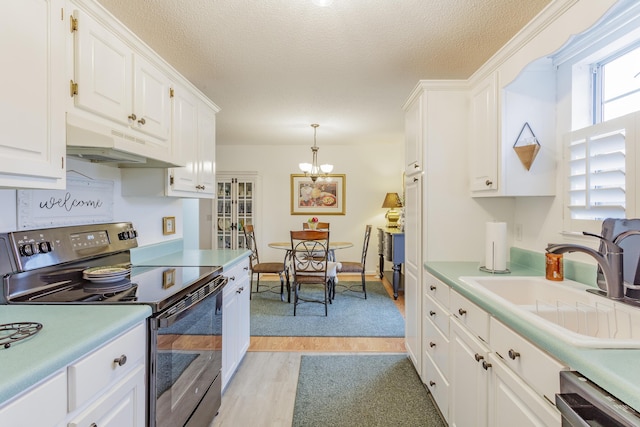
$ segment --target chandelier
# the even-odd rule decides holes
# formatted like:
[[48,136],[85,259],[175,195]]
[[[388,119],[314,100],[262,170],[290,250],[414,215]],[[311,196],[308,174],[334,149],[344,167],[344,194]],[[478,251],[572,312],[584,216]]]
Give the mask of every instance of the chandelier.
[[314,144],[311,148],[312,152],[312,163],[300,163],[299,166],[300,170],[314,182],[321,176],[329,174],[333,169],[333,165],[329,164],[323,164],[319,166],[317,160],[317,156],[318,148],[316,144],[316,134],[319,124],[310,124],[314,129]]

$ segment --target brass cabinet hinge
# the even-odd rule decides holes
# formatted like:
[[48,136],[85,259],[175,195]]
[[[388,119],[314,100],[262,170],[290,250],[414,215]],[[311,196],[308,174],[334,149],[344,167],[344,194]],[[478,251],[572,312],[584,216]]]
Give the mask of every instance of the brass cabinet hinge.
[[170,97],[171,98],[175,97],[174,96],[174,89],[172,88],[171,87],[169,91]]
[[70,80],[70,96],[73,97],[76,95],[78,95],[78,84],[76,83],[72,80]]
[[70,19],[70,32],[72,32],[72,33],[78,30],[78,19],[74,17],[71,14]]

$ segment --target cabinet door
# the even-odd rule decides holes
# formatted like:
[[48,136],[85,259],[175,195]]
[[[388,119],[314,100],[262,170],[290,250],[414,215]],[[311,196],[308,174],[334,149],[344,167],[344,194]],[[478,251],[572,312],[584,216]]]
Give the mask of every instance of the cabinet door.
[[0,424],[13,427],[27,427],[52,425],[59,425],[64,419],[67,414],[66,384],[67,378],[64,370],[55,374],[23,395],[0,408]]
[[187,90],[179,87],[175,89],[173,101],[173,142],[176,147],[179,147],[179,154],[185,166],[180,168],[173,168],[169,170],[170,176],[174,179],[170,182],[169,195],[174,191],[183,191],[192,192],[196,191],[198,154],[197,143],[197,128],[198,100]]
[[422,178],[419,174],[406,179],[405,202],[405,231],[404,235],[405,241],[405,275],[404,279],[405,297],[405,345],[413,363],[420,375],[422,366],[421,355],[421,326],[422,278],[421,274],[422,270],[421,259],[422,228],[421,203],[421,184]]
[[471,121],[469,131],[469,147],[470,187],[472,192],[498,190],[498,165],[499,147],[498,130],[499,126],[498,119],[497,92],[497,73],[496,71],[472,89],[470,107]]
[[5,83],[0,101],[2,108],[0,122],[0,187],[47,188],[65,188],[65,114],[63,106],[65,93],[65,31],[67,27],[60,14],[65,2],[58,0],[22,0],[3,2],[3,22],[0,26],[0,53],[3,58],[2,76]]
[[405,114],[405,172],[408,177],[416,173],[422,172],[423,168],[422,155],[423,144],[422,133],[423,128],[422,115],[422,101],[424,94],[414,100],[413,104],[408,108]]
[[159,149],[165,150],[167,155],[171,154],[170,132],[171,128],[171,102],[170,98],[171,82],[165,74],[140,55],[136,55],[133,60],[134,66],[134,90],[133,111],[136,115],[136,119],[132,121],[132,126],[141,131],[156,137],[165,142]]
[[223,334],[222,357],[222,389],[224,390],[236,369],[238,365],[237,352],[238,333],[237,314],[239,310],[239,299],[237,296],[238,285],[235,281],[230,280],[224,290],[223,299]]
[[450,367],[451,375],[450,381],[451,385],[450,414],[449,425],[459,427],[478,427],[487,426],[488,380],[491,367],[487,361],[488,349],[461,325],[455,320],[451,320],[451,337],[450,341],[451,357]]
[[243,275],[240,283],[238,296],[237,297],[239,301],[238,303],[239,315],[238,323],[239,327],[238,340],[238,359],[242,360],[248,349],[250,344],[250,293],[249,268],[247,263],[244,264],[238,272]]
[[78,28],[75,34],[75,44],[74,78],[79,87],[78,93],[74,98],[75,106],[114,121],[122,125],[128,125],[134,122],[129,118],[133,113],[132,98],[133,80],[132,82],[133,51],[119,38],[84,12],[77,9],[74,14],[78,21]]
[[89,405],[87,409],[72,419],[66,426],[71,427],[94,426],[107,427],[119,427],[124,426],[141,427],[145,426],[146,410],[145,400],[146,386],[146,376],[144,363],[135,369],[101,398]]
[[197,168],[198,174],[199,192],[207,195],[213,197],[215,193],[215,135],[216,113],[203,103],[201,103],[198,109],[198,133],[197,137],[198,145],[198,164]]
[[490,378],[489,403],[489,425],[493,427],[509,427],[513,426],[524,427],[530,427],[561,426],[561,416],[558,410],[550,403],[538,395],[519,378],[495,355],[491,354],[488,359],[491,364],[492,374]]

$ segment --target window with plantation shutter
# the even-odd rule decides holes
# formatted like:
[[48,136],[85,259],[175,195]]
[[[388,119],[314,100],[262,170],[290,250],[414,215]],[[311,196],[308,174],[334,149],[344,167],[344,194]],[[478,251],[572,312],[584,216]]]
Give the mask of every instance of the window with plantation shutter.
[[572,132],[567,135],[565,142],[566,190],[565,209],[565,230],[570,231],[594,231],[599,233],[601,221],[606,218],[628,218],[635,215],[635,192],[637,188],[634,182],[635,170],[634,148],[636,144],[635,124],[639,115],[635,113],[623,117],[607,121]]

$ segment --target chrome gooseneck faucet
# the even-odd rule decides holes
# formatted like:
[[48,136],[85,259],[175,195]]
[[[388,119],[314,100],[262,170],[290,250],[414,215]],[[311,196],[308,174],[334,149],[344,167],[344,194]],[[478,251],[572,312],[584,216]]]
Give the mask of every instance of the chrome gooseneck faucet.
[[606,285],[606,296],[612,299],[621,300],[625,298],[625,289],[623,279],[623,250],[617,243],[627,235],[636,234],[636,232],[625,232],[618,236],[612,241],[591,233],[583,232],[583,234],[599,238],[605,243],[606,250],[604,254],[591,248],[585,246],[572,244],[549,244],[546,249],[547,252],[558,254],[576,252],[581,252],[589,255],[594,258],[602,270]]

